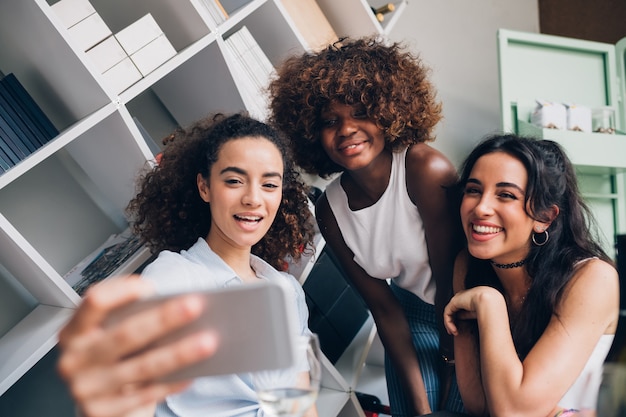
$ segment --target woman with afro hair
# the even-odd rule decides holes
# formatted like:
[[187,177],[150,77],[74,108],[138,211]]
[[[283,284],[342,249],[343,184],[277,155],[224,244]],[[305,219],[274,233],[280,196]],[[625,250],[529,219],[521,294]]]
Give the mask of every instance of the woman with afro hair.
[[417,57],[406,51],[397,43],[387,44],[376,37],[340,41],[318,52],[289,57],[277,70],[277,76],[270,84],[270,121],[290,138],[297,164],[306,172],[328,178],[336,176],[316,203],[316,216],[322,235],[371,311],[386,353],[385,369],[392,416],[423,415],[442,408],[461,412],[462,406],[453,377],[451,340],[442,327],[442,311],[450,297],[453,261],[462,241],[456,201],[452,189],[457,179],[455,167],[444,155],[427,144],[434,139],[433,130],[441,118],[441,104],[436,100],[434,87],[427,78],[428,70]]

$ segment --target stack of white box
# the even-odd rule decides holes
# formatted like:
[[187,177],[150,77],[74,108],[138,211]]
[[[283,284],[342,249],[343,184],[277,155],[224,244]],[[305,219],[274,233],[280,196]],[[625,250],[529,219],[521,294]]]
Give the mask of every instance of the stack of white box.
[[142,75],[145,76],[171,58],[176,55],[176,51],[173,47],[150,13],[135,22],[116,34],[115,37],[129,56]]
[[55,11],[74,39],[95,65],[104,78],[106,85],[117,94],[122,92],[171,58],[176,55],[176,51],[158,25],[150,13],[146,15],[114,35],[93,7],[88,0],[61,0],[51,6]]
[[592,117],[591,108],[586,106],[568,103],[564,103],[567,110],[567,129],[570,130],[586,132],[588,133],[592,131]]
[[141,79],[142,75],[133,63],[125,51],[119,43],[115,36],[111,36],[86,52],[88,56],[97,67],[103,76],[106,84],[116,93],[120,93]]
[[82,50],[86,51],[113,34],[109,28],[88,0],[61,0],[51,6],[72,37]]

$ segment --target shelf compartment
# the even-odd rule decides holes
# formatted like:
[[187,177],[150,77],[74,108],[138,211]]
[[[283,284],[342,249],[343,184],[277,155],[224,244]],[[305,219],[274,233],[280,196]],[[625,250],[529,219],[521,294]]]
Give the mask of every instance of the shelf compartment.
[[[626,172],[626,135],[616,134],[594,133],[588,133],[575,131],[540,128],[522,120],[518,120],[518,131],[520,134],[545,139],[549,139],[557,142],[565,148],[566,152],[573,164],[577,165],[577,169],[585,173],[597,173],[599,170],[592,167],[606,168],[614,172]],[[590,148],[611,150],[608,152],[590,152]]]
[[[129,131],[125,120],[119,112],[114,112],[100,122],[83,133],[0,190],[0,211],[14,229],[17,234],[32,244],[33,249],[52,266],[58,275],[63,275],[110,236],[124,230],[128,226],[124,209],[135,192],[134,179],[151,155],[147,147],[139,145]],[[39,190],[36,192],[25,192],[25,190]]]
[[122,103],[127,104],[137,96],[148,89],[157,82],[172,71],[179,67],[186,61],[215,41],[216,37],[215,33],[210,33],[177,53],[174,57],[167,61],[136,83],[120,94],[119,98]]
[[0,190],[12,182],[16,180],[22,175],[32,169],[58,151],[70,143],[109,116],[115,111],[115,107],[111,102],[109,104],[76,122],[58,134],[59,135],[28,156],[6,172],[0,175]]
[[63,307],[74,307],[79,301],[78,295],[66,284],[58,273],[24,237],[9,222],[4,216],[0,214],[0,262],[12,277],[18,280],[21,286],[39,303]]
[[83,61],[69,44],[65,31],[49,6],[43,0],[5,0],[0,6],[0,38],[7,40],[0,49],[0,61],[3,73],[14,73],[21,83],[50,119],[58,130],[62,130],[104,106],[111,100],[85,66]]
[[228,113],[240,111],[245,109],[241,96],[235,93],[237,88],[218,44],[216,42],[209,45],[201,51],[193,56],[153,85],[152,89],[180,126],[186,126],[214,112],[223,112]]
[[[169,0],[138,1],[128,2],[116,0],[91,0],[90,2],[114,35],[148,14],[150,13],[176,51],[181,51],[207,36],[212,32],[191,2],[186,1],[182,2]],[[75,47],[75,53],[83,63],[86,68],[90,68],[93,73],[98,73],[95,77],[98,81],[103,82],[98,71],[84,52],[80,48]],[[66,36],[66,41],[70,46],[76,42],[67,35],[67,30],[60,24],[53,10],[50,13],[52,21],[57,23],[57,27],[60,33]],[[134,89],[134,95],[142,88],[154,81],[144,81],[146,77],[150,79],[155,70],[139,81],[144,86]],[[117,93],[113,91],[110,95],[111,100],[115,99]],[[124,9],[124,13],[118,12]],[[170,63],[169,68],[174,67]],[[159,71],[162,75],[164,70]]]
[[70,317],[74,310],[44,305],[39,305],[29,314],[0,339],[0,355],[3,359],[0,363],[0,396],[57,344],[57,333]]
[[[302,43],[303,40],[298,30],[290,25],[286,12],[283,7],[276,4],[279,0],[273,1],[269,0],[261,3],[254,1],[248,7],[256,7],[253,13],[242,13],[233,17],[226,21],[223,28],[224,38],[244,25],[246,26],[272,64],[276,67],[281,64],[284,59],[293,54],[300,54],[306,51]],[[269,26],[267,22],[273,22]]]

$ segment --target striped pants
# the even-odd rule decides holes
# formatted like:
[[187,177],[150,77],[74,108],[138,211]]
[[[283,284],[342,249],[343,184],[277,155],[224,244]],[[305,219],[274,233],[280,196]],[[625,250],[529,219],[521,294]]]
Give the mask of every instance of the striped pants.
[[[423,301],[414,294],[399,287],[392,282],[391,288],[403,308],[412,332],[413,343],[416,349],[421,372],[426,389],[430,406],[433,411],[437,411],[440,403],[440,389],[439,372],[442,361],[439,351],[439,337],[434,306]],[[402,385],[388,355],[385,353],[385,372],[392,416],[397,417],[411,417],[415,416],[409,411],[412,407],[405,393]],[[447,411],[462,412],[463,408],[462,401],[458,389],[454,376],[445,407]]]

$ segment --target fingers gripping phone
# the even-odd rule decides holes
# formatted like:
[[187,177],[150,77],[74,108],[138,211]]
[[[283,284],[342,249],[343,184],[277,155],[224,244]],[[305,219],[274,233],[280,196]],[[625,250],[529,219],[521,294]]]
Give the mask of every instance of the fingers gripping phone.
[[[264,282],[234,287],[197,292],[205,298],[205,307],[202,314],[196,320],[156,341],[149,348],[163,345],[202,330],[210,330],[218,337],[218,347],[214,355],[202,361],[169,374],[162,379],[166,381],[189,379],[204,376],[247,372],[290,367],[295,361],[295,336],[294,309],[290,307],[287,289],[280,285]],[[124,306],[114,311],[107,322],[113,324],[141,311],[151,308],[169,299],[183,295],[178,293],[172,295],[149,297]]]

